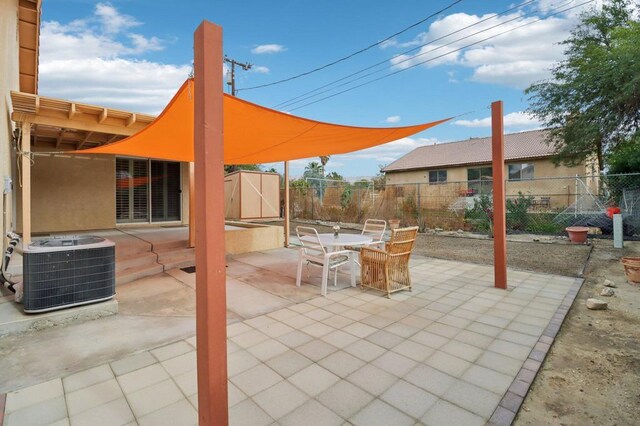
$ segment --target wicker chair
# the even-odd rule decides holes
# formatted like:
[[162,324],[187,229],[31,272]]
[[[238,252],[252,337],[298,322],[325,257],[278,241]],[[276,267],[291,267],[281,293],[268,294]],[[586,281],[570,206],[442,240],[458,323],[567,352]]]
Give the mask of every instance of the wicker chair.
[[417,235],[418,227],[405,228],[392,230],[391,239],[386,243],[384,251],[366,247],[362,248],[360,252],[361,276],[361,289],[370,288],[385,292],[389,298],[391,293],[407,289],[411,290],[411,281],[409,269],[409,260]]

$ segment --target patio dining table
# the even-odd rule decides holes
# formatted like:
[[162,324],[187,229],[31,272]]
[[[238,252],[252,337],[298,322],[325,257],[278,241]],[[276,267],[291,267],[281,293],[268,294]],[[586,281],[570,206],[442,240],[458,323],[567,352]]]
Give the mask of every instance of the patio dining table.
[[[336,236],[332,233],[318,233],[318,239],[323,246],[330,252],[338,250],[346,246],[357,246],[370,244],[374,241],[371,237],[359,234],[339,234]],[[357,253],[352,251],[349,255],[349,259],[351,274],[351,286],[356,288],[355,266],[354,255]],[[306,237],[302,237],[302,240],[313,241]]]

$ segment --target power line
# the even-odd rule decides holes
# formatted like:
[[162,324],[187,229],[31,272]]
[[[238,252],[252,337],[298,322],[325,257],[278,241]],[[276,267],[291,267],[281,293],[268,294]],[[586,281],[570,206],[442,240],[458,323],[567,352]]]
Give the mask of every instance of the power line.
[[245,88],[237,89],[240,91],[252,90],[272,86],[293,80],[311,74],[342,62],[384,43],[401,34],[421,24],[439,14],[451,8],[464,0],[456,0],[454,2],[421,20],[389,36],[382,40],[359,50],[346,56],[324,65],[316,68],[284,79],[269,83]]
[[[444,35],[429,42],[400,53],[392,57],[376,63],[372,65],[328,83],[283,102],[272,107],[275,108],[285,108],[327,92],[333,89],[323,91],[311,96],[306,96],[328,87],[369,70],[388,63],[389,60],[412,52],[427,46],[455,34],[517,9],[525,6],[538,0],[529,0],[529,1],[513,7],[472,24],[466,26],[457,30]],[[431,50],[412,57],[413,58],[426,54],[473,36],[521,18],[520,16],[507,21],[455,40]],[[380,70],[350,81],[344,84],[348,84],[370,75],[384,71]],[[345,86],[343,84],[336,87]],[[407,60],[399,62],[400,63],[404,62]]]
[[[418,63],[412,65],[408,67],[368,81],[333,94],[305,104],[289,110],[291,112],[305,107],[334,97],[372,83],[408,70],[448,55],[462,50],[500,36],[540,21],[544,18],[539,18],[537,19],[497,34],[472,43],[466,45]],[[554,13],[546,15],[547,18],[579,7],[588,4],[592,3],[597,0],[589,0],[574,6],[560,10]],[[369,74],[370,75],[376,72]]]

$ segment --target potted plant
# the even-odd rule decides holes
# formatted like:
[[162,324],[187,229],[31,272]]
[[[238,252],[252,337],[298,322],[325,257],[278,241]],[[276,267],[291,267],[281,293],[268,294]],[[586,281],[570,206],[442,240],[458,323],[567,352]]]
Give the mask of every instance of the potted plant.
[[576,244],[582,244],[586,242],[589,229],[588,227],[576,226],[571,226],[564,229],[568,234],[570,242]]

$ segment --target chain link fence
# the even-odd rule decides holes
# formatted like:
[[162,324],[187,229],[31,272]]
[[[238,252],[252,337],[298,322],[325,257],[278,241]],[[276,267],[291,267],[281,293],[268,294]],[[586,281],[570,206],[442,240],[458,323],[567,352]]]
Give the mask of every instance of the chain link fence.
[[[362,223],[369,218],[389,220],[396,219],[403,225],[419,226],[421,233],[429,229],[458,230],[491,234],[493,221],[492,184],[491,179],[471,181],[403,184],[397,185],[376,185],[374,181],[361,181],[353,183],[342,181],[311,182],[307,187],[290,189],[291,218],[349,223]],[[623,216],[626,236],[640,234],[640,173],[619,175],[601,175],[543,178],[506,181],[507,232],[555,235],[562,235],[567,226],[578,225],[591,227],[605,235],[611,234],[612,222],[608,214],[619,211]]]

